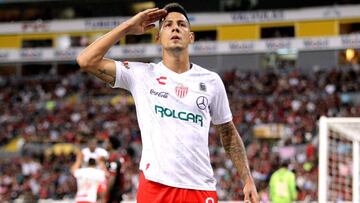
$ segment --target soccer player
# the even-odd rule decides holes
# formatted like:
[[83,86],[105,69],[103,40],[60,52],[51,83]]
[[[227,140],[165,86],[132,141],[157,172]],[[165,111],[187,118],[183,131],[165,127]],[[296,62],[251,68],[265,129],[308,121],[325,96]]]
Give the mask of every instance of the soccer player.
[[88,141],[88,146],[80,151],[83,157],[83,161],[86,162],[88,162],[89,159],[92,158],[96,160],[103,159],[108,159],[109,155],[107,151],[105,149],[98,147],[97,146],[97,139],[95,138],[93,138]]
[[96,160],[92,158],[89,158],[87,167],[80,168],[81,164],[81,159],[77,157],[77,160],[70,169],[72,173],[76,179],[77,185],[77,191],[75,199],[76,203],[96,203],[98,198],[98,193],[100,193],[100,198],[103,202],[104,195],[103,194],[104,189],[102,189],[105,185],[105,171],[96,168]]
[[[182,6],[176,3],[167,4],[163,9],[156,8],[148,9],[139,13],[115,28],[90,45],[77,57],[77,61],[81,68],[116,88],[122,88],[131,92],[135,101],[138,122],[140,127],[143,146],[140,164],[140,179],[136,202],[203,202],[210,203],[217,202],[216,187],[216,180],[214,179],[209,156],[208,141],[210,121],[216,126],[225,150],[228,154],[242,179],[244,186],[243,190],[246,202],[259,202],[256,187],[250,173],[244,145],[232,121],[232,117],[225,89],[220,77],[216,74],[190,62],[188,47],[194,40],[194,33],[190,31],[190,23],[185,10]],[[158,63],[122,62],[104,58],[109,49],[121,38],[131,34],[139,35],[154,27],[159,20],[159,31],[157,35],[157,41],[162,47],[162,61]]]
[[296,181],[295,174],[287,168],[289,164],[285,161],[283,161],[280,168],[272,174],[269,185],[270,191],[270,198],[272,202],[277,203],[290,203],[297,200]]
[[87,147],[82,149],[78,154],[81,159],[84,162],[82,163],[87,163],[90,158],[92,158],[96,160],[98,165],[97,167],[105,171],[106,171],[105,161],[109,158],[109,153],[104,149],[100,147],[96,147],[98,142],[96,138],[93,138],[88,140]]

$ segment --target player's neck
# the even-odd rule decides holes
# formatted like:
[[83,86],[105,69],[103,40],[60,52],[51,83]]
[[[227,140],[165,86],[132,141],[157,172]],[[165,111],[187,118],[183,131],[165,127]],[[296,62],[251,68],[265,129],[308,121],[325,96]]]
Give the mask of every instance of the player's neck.
[[190,68],[190,63],[189,56],[187,52],[177,53],[178,54],[168,52],[164,51],[166,52],[163,52],[163,63],[166,67],[175,72],[180,74],[181,73],[188,71]]

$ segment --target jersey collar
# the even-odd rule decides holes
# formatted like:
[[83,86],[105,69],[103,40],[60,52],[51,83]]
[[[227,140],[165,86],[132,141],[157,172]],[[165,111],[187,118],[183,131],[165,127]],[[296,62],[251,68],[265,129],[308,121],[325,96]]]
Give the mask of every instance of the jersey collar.
[[159,61],[160,68],[165,72],[168,74],[169,74],[176,77],[181,76],[185,76],[190,74],[194,71],[195,67],[195,65],[191,63],[191,68],[188,70],[182,73],[177,73],[173,71],[167,67],[166,68],[165,63],[164,65],[162,60],[160,63]]

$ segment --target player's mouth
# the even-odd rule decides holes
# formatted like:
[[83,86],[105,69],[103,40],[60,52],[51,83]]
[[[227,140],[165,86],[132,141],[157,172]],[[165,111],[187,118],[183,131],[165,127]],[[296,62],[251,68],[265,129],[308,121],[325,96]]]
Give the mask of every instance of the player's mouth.
[[173,36],[172,35],[171,40],[179,40],[182,39],[178,36]]

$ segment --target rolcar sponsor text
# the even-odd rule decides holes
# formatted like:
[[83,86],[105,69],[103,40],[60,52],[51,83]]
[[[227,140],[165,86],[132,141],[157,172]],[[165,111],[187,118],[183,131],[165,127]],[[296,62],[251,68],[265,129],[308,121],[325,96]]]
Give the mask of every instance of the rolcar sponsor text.
[[164,107],[156,105],[155,106],[155,113],[158,114],[163,118],[164,116],[166,117],[170,117],[181,120],[185,121],[189,121],[197,124],[198,122],[201,126],[202,127],[203,125],[203,117],[200,115],[182,111],[178,112],[175,110],[174,110]]

